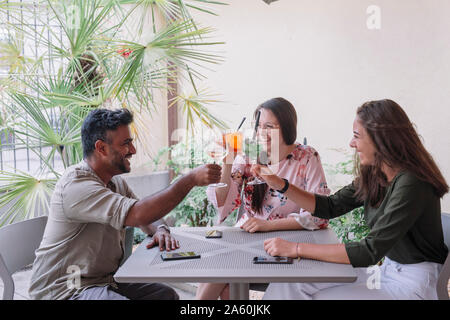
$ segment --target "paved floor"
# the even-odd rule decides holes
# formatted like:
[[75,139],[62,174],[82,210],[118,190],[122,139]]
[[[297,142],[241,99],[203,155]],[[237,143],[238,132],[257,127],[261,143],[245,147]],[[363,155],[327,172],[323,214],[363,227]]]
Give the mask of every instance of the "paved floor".
[[[29,268],[16,272],[13,276],[15,287],[15,291],[14,300],[29,300],[30,298],[28,293],[28,289],[31,276],[31,268]],[[179,296],[181,300],[194,300],[195,296],[196,284],[183,283],[175,284],[165,283],[175,289]],[[250,300],[260,300],[264,294],[261,292],[250,290]],[[3,284],[0,279],[0,301],[3,295]]]
[[[16,272],[13,276],[14,281],[15,285],[15,291],[14,300],[29,300],[30,298],[28,292],[29,283],[31,276],[31,268]],[[169,284],[172,288],[173,287],[180,297],[181,300],[191,300],[195,299],[195,295],[193,292],[187,291]],[[0,301],[3,294],[3,284],[0,279]],[[185,288],[189,291],[189,286]]]
[[[29,283],[31,276],[31,268],[29,268],[16,272],[13,276],[15,287],[15,291],[14,300],[29,300],[30,298],[28,292]],[[196,284],[186,284],[182,283],[178,284],[165,283],[175,289],[179,296],[181,300],[195,300],[195,294]],[[261,300],[263,295],[262,292],[250,290],[250,300]],[[3,284],[0,279],[0,301],[3,295]],[[450,282],[449,280],[448,288],[450,293]]]

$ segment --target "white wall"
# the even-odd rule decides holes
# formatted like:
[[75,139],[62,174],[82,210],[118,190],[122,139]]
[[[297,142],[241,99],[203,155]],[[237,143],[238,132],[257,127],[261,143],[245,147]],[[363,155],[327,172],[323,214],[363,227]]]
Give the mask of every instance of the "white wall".
[[[398,102],[405,110],[423,138],[426,147],[433,155],[449,184],[450,182],[450,131],[448,123],[450,119],[450,0],[281,0],[268,5],[260,0],[229,0],[230,6],[215,7],[219,17],[196,13],[196,17],[204,26],[212,26],[217,29],[215,40],[227,42],[222,48],[226,61],[222,65],[214,67],[215,71],[202,71],[208,78],[204,84],[220,93],[228,103],[212,110],[236,127],[243,116],[250,116],[256,105],[272,97],[281,96],[291,101],[296,107],[299,117],[299,142],[307,135],[309,144],[318,149],[324,163],[333,163],[340,159],[330,148],[348,148],[352,132],[352,124],[357,107],[367,100],[389,98]],[[378,5],[381,10],[381,30],[368,30],[366,23],[370,15],[365,12],[369,5]],[[443,202],[443,211],[450,212],[450,196],[446,195]]]

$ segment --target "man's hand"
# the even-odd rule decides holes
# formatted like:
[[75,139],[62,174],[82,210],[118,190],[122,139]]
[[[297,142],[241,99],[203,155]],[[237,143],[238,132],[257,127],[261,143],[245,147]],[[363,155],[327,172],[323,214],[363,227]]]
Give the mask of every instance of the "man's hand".
[[280,238],[271,238],[264,241],[264,248],[267,253],[272,256],[279,256],[296,258],[298,257],[297,248],[297,243],[284,240]]
[[265,220],[252,217],[247,220],[240,228],[250,233],[253,233],[258,231],[261,232],[265,232],[270,231],[272,230],[270,221]]
[[159,244],[160,251],[163,251],[165,248],[167,251],[174,250],[180,247],[179,241],[174,238],[168,231],[163,228],[158,228],[157,232],[153,235],[152,240],[145,248],[149,249],[153,247],[157,244]]
[[216,164],[206,164],[201,166],[200,166],[191,171],[190,173],[193,177],[195,186],[203,186],[211,184],[220,182],[221,176],[221,170],[222,170],[221,166],[220,166]]

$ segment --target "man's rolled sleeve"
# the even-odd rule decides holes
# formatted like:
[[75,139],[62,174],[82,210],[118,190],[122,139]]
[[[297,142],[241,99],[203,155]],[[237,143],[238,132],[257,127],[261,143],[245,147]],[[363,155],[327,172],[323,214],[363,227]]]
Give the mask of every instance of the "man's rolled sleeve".
[[108,224],[118,230],[122,229],[127,215],[131,207],[139,200],[126,197],[107,188],[101,182],[86,176],[73,178],[64,188],[62,192],[63,206],[64,213],[68,219],[75,222]]

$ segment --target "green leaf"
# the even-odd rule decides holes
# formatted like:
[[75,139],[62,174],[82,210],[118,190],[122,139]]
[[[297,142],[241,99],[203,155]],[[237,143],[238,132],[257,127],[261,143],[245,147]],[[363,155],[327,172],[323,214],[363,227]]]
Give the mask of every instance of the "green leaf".
[[0,171],[0,208],[11,206],[4,212],[0,218],[0,227],[16,221],[27,219],[35,216],[40,211],[45,215],[49,210],[49,199],[56,183],[56,178],[44,178],[41,176],[34,176],[24,172],[15,173],[3,171]]

